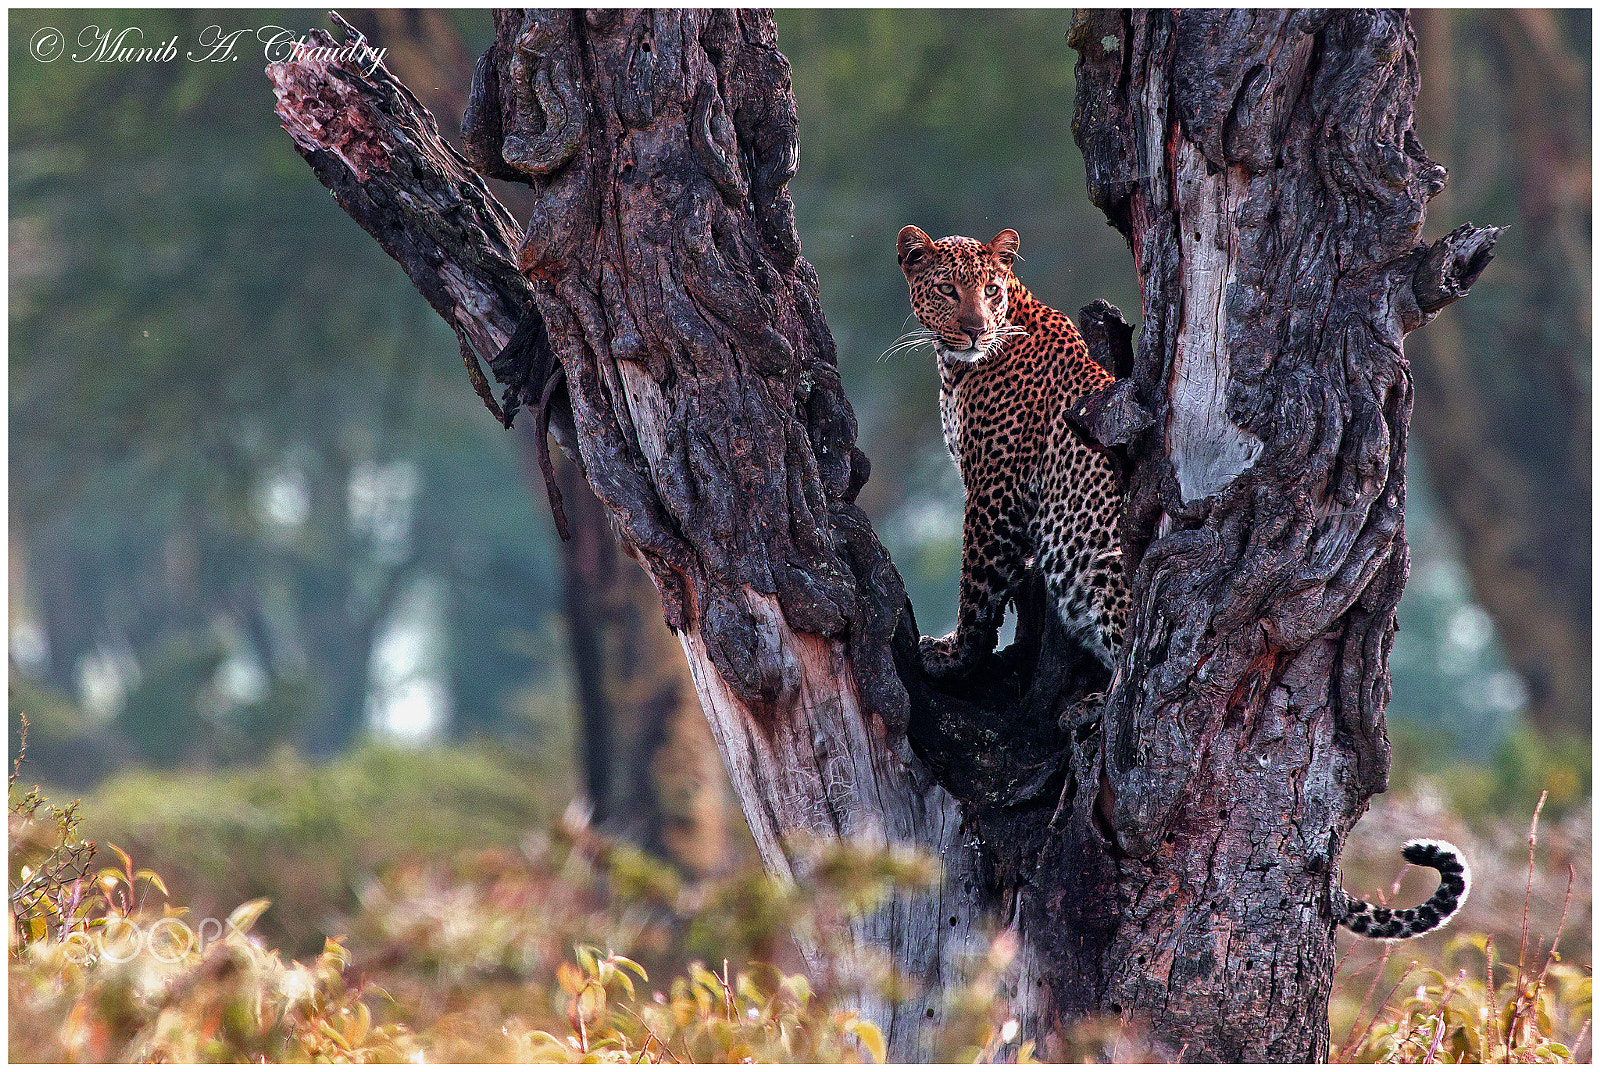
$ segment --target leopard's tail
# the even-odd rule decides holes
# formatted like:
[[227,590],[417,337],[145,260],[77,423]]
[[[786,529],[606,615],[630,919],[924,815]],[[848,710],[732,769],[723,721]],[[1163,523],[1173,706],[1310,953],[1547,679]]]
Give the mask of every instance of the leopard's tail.
[[1414,908],[1397,910],[1369,904],[1350,895],[1342,889],[1337,890],[1335,909],[1338,922],[1358,935],[1386,941],[1402,940],[1426,933],[1444,925],[1465,903],[1471,888],[1471,871],[1461,850],[1446,841],[1422,839],[1408,842],[1402,849],[1402,856],[1411,863],[1432,868],[1439,872],[1441,880],[1434,894],[1423,904]]

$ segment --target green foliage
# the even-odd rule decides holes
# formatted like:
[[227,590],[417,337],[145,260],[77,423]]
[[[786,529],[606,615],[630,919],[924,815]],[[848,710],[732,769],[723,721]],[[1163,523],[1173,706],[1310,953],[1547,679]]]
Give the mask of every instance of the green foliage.
[[1592,794],[1592,748],[1587,740],[1540,735],[1524,726],[1507,737],[1496,754],[1492,769],[1492,790],[1488,806],[1501,815],[1525,812],[1534,802],[1537,790],[1548,795],[1548,808],[1557,818],[1579,809],[1588,809]]
[[495,747],[417,752],[370,746],[326,765],[307,764],[289,750],[279,750],[265,766],[208,773],[124,772],[103,783],[82,806],[82,825],[93,837],[127,846],[195,898],[190,904],[202,915],[220,916],[242,901],[271,896],[276,908],[262,922],[263,933],[295,955],[314,955],[325,934],[337,933],[337,920],[358,908],[357,890],[371,870],[419,852],[448,853],[459,849],[515,846],[527,828],[552,818],[551,802],[570,790],[569,774],[556,754],[533,755]]
[[[323,17],[303,11],[12,11],[10,207],[15,264],[9,327],[13,546],[28,563],[29,604],[49,634],[49,665],[28,669],[66,690],[81,660],[109,647],[119,654],[130,701],[116,725],[120,755],[166,764],[258,760],[285,738],[326,755],[360,734],[372,645],[416,582],[443,585],[442,624],[454,637],[437,672],[459,686],[462,730],[526,731],[509,694],[558,668],[545,607],[554,600],[547,534],[525,491],[514,438],[498,427],[467,387],[454,339],[383,252],[329,200],[276,122],[253,30],[235,63],[183,60],[213,24],[232,29],[278,24],[300,33]],[[177,37],[181,56],[175,63],[40,63],[25,54],[33,33],[55,25],[73,48],[84,27],[138,27],[147,45]],[[265,680],[245,696],[228,696],[220,671],[231,658]],[[506,637],[518,630],[541,637],[534,648],[514,652]],[[382,494],[364,515],[357,500],[376,486]]]
[[1440,749],[1434,732],[1410,720],[1396,719],[1389,724],[1394,771],[1390,793],[1409,791],[1423,782],[1447,797],[1452,811],[1475,827],[1485,828],[1503,816],[1529,813],[1542,794],[1547,798],[1546,812],[1556,820],[1588,808],[1592,795],[1592,751],[1588,741],[1569,737],[1543,735],[1519,722],[1514,724],[1488,758],[1487,765],[1461,761],[1455,752]]

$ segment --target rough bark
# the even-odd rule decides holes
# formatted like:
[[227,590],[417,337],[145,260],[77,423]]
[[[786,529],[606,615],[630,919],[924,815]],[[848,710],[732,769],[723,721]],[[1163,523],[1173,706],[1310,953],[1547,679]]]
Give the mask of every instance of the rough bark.
[[[479,61],[464,139],[480,172],[529,183],[538,201],[515,255],[535,302],[493,367],[511,404],[550,398],[549,352],[559,357],[584,474],[658,587],[762,858],[777,877],[803,879],[795,832],[923,845],[945,860],[945,885],[933,897],[897,899],[857,931],[934,989],[955,975],[963,942],[982,921],[1014,928],[1019,951],[1012,979],[1022,1036],[1060,1055],[1068,1020],[1087,1012],[1141,1019],[1162,1051],[1195,1059],[1311,1059],[1325,1055],[1332,948],[1330,894],[1343,835],[1386,776],[1386,656],[1406,560],[1401,529],[1405,424],[1411,395],[1399,337],[1463,291],[1485,262],[1492,235],[1465,231],[1431,249],[1416,244],[1423,200],[1443,180],[1408,133],[1416,67],[1403,17],[1365,14],[1092,14],[1078,22],[1080,129],[1094,197],[1132,240],[1145,294],[1145,329],[1133,355],[1108,308],[1085,310],[1104,362],[1134,374],[1076,417],[1126,464],[1132,498],[1126,532],[1139,606],[1103,711],[1082,700],[1105,679],[1063,640],[1036,581],[1019,602],[1018,642],[946,692],[921,680],[914,622],[897,573],[853,500],[868,475],[784,187],[796,167],[794,104],[769,17],[752,12],[497,12],[497,44]],[[420,121],[392,79],[307,63],[273,71],[286,124],[334,194],[387,245],[447,319],[490,319],[457,291],[504,299],[496,323],[525,307],[503,276],[504,231],[453,258],[431,201],[372,193],[371,186],[451,188],[477,211],[480,184],[421,146]],[[905,1002],[864,1008],[887,1027],[894,1056],[919,1058],[944,1010]],[[489,354],[510,332],[460,329]]]
[[1344,837],[1387,777],[1387,658],[1408,561],[1403,533],[1405,439],[1413,392],[1400,338],[1464,292],[1487,261],[1497,231],[1465,227],[1429,248],[1418,244],[1424,203],[1445,181],[1412,132],[1418,65],[1407,19],[1391,12],[1192,11],[1082,14],[1070,37],[1080,54],[1075,130],[1088,167],[1090,197],[1131,242],[1145,311],[1132,384],[1155,423],[1135,449],[1125,541],[1138,566],[1131,636],[1105,714],[1108,821],[1123,856],[1115,863],[1120,920],[1108,938],[1062,976],[1120,1007],[1150,1010],[1158,1036],[1188,1041],[1188,1057],[1231,1061],[1324,1059],[1333,951],[1329,898]]
[[[746,12],[557,12],[497,12],[497,45],[480,63],[466,130],[475,161],[483,172],[528,181],[538,198],[518,255],[567,378],[584,470],[630,550],[654,577],[758,848],[769,870],[786,881],[804,878],[791,838],[797,833],[932,845],[959,863],[953,800],[921,779],[903,742],[908,702],[888,642],[905,604],[898,577],[853,499],[867,475],[809,266],[801,258],[786,186],[796,163],[795,121],[786,60],[776,51],[770,17]],[[861,938],[891,945],[912,975],[939,976],[946,916],[898,904],[861,924]],[[906,1053],[922,1016],[878,1008],[898,1052]],[[953,911],[967,924],[976,912],[968,904]]]
[[[956,802],[929,778],[903,743],[909,705],[889,641],[898,623],[900,654],[915,658],[915,635],[898,576],[852,498],[866,476],[808,264],[799,259],[786,183],[795,165],[793,102],[769,18],[747,13],[554,12],[523,27],[520,14],[497,14],[501,43],[480,61],[465,134],[484,174],[531,179],[541,207],[518,244],[508,217],[410,94],[381,68],[369,78],[345,64],[314,59],[269,67],[286,130],[338,202],[390,252],[458,335],[477,389],[500,415],[541,399],[550,405],[558,438],[576,456],[633,554],[655,578],[756,842],[770,870],[791,881],[804,873],[788,839],[797,832],[926,845],[951,862],[951,891],[918,904],[897,903],[860,925],[860,938],[892,948],[899,967],[936,989],[980,913],[965,867]],[[898,1054],[911,1057],[942,1014],[867,1004]],[[562,123],[595,123],[612,123],[614,139],[594,130],[579,154]],[[505,389],[497,402],[476,364],[491,354],[490,369]],[[577,107],[580,75],[585,98],[604,108]],[[551,354],[559,353],[565,375],[551,375]]]

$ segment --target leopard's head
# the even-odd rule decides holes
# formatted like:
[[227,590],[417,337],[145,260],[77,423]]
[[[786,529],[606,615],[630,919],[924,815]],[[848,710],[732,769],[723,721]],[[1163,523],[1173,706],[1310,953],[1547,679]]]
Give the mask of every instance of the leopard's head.
[[898,259],[907,279],[915,317],[935,336],[934,345],[940,357],[966,362],[982,361],[1008,334],[1008,289],[1020,236],[1012,229],[1001,230],[987,245],[967,237],[953,236],[934,241],[916,226],[905,226],[898,236]]

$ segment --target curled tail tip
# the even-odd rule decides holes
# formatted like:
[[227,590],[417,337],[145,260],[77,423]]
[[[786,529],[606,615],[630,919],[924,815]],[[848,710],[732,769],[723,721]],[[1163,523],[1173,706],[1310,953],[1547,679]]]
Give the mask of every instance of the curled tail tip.
[[1451,842],[1438,839],[1416,839],[1406,843],[1402,848],[1402,855],[1409,862],[1434,869],[1441,874],[1441,883],[1436,898],[1450,886],[1456,885],[1450,881],[1453,877],[1459,880],[1459,889],[1454,894],[1455,903],[1452,912],[1465,902],[1470,892],[1472,880],[1471,870],[1464,852]]
[[1424,863],[1429,859],[1439,855],[1451,857],[1461,860],[1464,855],[1456,845],[1442,839],[1418,838],[1406,842],[1401,849],[1402,855],[1413,863]]
[[1402,940],[1435,930],[1449,921],[1465,902],[1471,888],[1471,872],[1464,853],[1452,843],[1435,839],[1415,839],[1402,846],[1402,856],[1411,863],[1432,868],[1440,873],[1440,883],[1431,897],[1417,908],[1396,910],[1374,906],[1345,894],[1346,906],[1339,922],[1358,935],[1388,941]]

